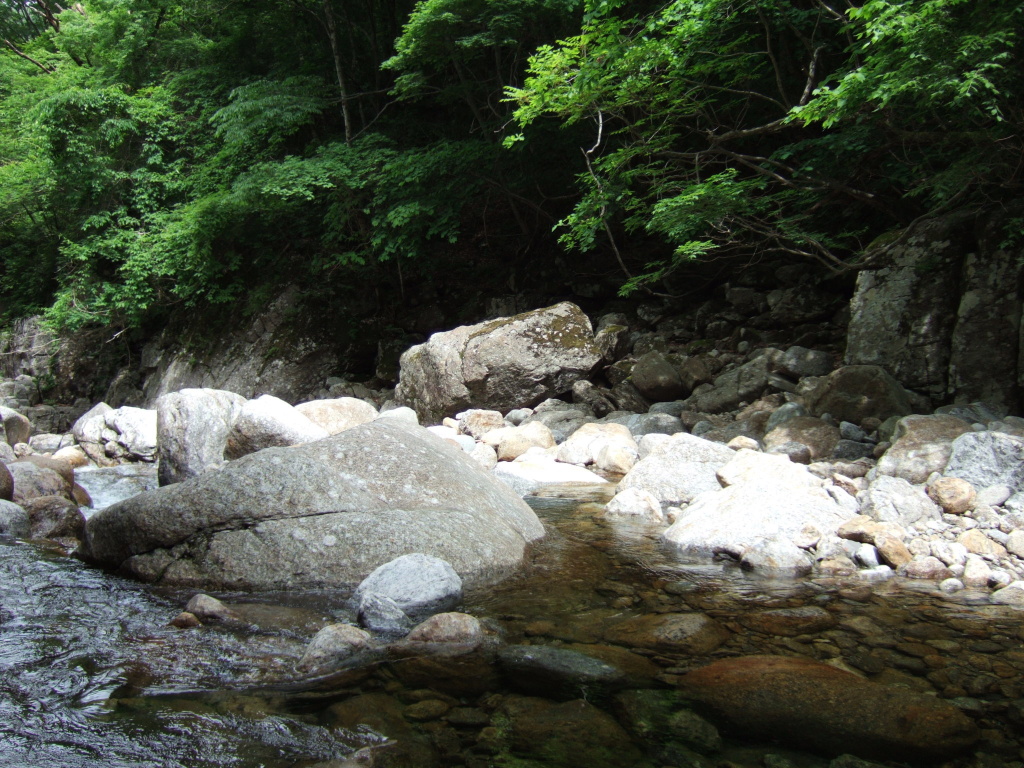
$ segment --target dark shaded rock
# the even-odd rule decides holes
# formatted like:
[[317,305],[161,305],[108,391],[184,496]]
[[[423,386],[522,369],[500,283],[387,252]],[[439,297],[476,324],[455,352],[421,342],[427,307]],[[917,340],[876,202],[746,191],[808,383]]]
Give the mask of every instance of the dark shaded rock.
[[545,699],[510,696],[502,704],[497,713],[508,722],[508,746],[514,755],[542,760],[545,765],[560,768],[617,768],[626,765],[635,765],[641,760],[640,752],[620,725],[609,715],[583,700],[577,700],[556,704]]
[[893,416],[904,416],[913,412],[909,398],[898,381],[877,365],[849,365],[836,370],[821,382],[806,398],[809,411],[816,417],[828,412],[836,421],[848,421],[859,425],[867,417],[876,417],[883,420]]
[[23,507],[10,501],[0,499],[0,535],[10,536],[16,538],[30,538],[30,525],[28,512]]
[[722,740],[716,728],[698,715],[690,711],[685,698],[676,691],[654,690],[633,690],[620,693],[615,698],[615,708],[629,731],[646,745],[659,745],[658,756],[663,760],[671,754],[672,748],[663,746],[670,743],[677,743],[703,754],[713,754],[722,748]]
[[78,540],[82,537],[86,522],[76,503],[62,496],[37,496],[22,503],[28,515],[30,524],[30,537],[35,539]]
[[544,696],[557,699],[574,699],[585,695],[589,700],[613,690],[621,689],[627,685],[628,677],[615,666],[588,656],[579,651],[540,645],[519,645],[502,648],[497,655],[498,663],[508,685],[521,693]]
[[677,370],[660,352],[651,351],[638,358],[633,368],[630,379],[639,392],[646,398],[652,401],[672,401],[686,396],[690,393],[685,387]]
[[772,609],[747,613],[739,617],[740,623],[747,628],[773,635],[788,636],[821,632],[834,626],[836,621],[828,611],[818,606],[803,606],[805,607]]
[[4,463],[0,462],[0,500],[9,501],[13,501],[14,483],[14,479],[10,471]]

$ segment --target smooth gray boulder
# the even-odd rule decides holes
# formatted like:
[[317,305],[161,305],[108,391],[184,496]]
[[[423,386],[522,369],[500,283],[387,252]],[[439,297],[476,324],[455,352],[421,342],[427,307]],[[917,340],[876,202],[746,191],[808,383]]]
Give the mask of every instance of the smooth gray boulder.
[[361,613],[368,599],[372,596],[389,599],[403,612],[410,617],[420,617],[450,610],[462,600],[462,580],[449,563],[442,559],[419,553],[410,553],[394,559],[378,567],[360,583],[355,592],[354,599],[360,603]]
[[82,557],[147,581],[204,587],[255,588],[330,587],[355,584],[377,567],[405,553],[418,552],[446,559],[465,581],[480,582],[504,575],[520,563],[527,543],[545,535],[542,524],[525,503],[460,450],[422,428],[389,419],[379,419],[316,442],[287,448],[269,448],[197,477],[136,496],[105,509],[89,519]]
[[265,448],[291,446],[316,441],[328,436],[327,430],[317,425],[285,401],[271,395],[263,395],[244,403],[228,434],[225,457],[229,459],[236,459]]
[[241,395],[223,390],[207,389],[185,389],[159,397],[156,403],[158,444],[158,479],[161,486],[176,483],[199,475],[224,462],[224,453],[231,428],[246,401]]
[[717,490],[720,486],[715,474],[718,469],[732,460],[735,454],[733,450],[722,444],[710,441],[685,433],[678,433],[662,441],[644,458],[637,462],[621,481],[618,488],[619,492],[632,488],[649,492],[664,506],[673,506],[688,503],[704,491]]
[[564,302],[551,307],[431,335],[429,340],[406,351],[400,358],[400,381],[395,393],[396,400],[415,409],[423,422],[434,423],[469,408],[486,408],[505,412],[512,408],[533,405],[548,397],[569,391],[575,381],[586,377],[602,361],[602,353],[597,344],[588,318],[576,305]]
[[949,460],[943,472],[945,476],[958,478],[968,481],[976,488],[985,488],[992,485],[1006,485],[1015,493],[1024,490],[1024,439],[998,432],[966,432],[953,441]]

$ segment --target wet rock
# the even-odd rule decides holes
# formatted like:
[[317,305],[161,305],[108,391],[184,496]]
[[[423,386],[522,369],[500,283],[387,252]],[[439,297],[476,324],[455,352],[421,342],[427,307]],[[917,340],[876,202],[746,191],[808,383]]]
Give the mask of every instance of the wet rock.
[[715,472],[734,458],[734,452],[726,446],[684,433],[679,433],[660,443],[623,478],[619,485],[620,492],[632,488],[649,492],[662,504],[677,505],[691,502],[702,491],[716,490],[720,487]]
[[326,721],[334,728],[341,728],[353,733],[358,733],[367,729],[386,738],[387,745],[374,745],[370,754],[371,765],[375,768],[379,764],[385,768],[398,768],[402,766],[412,766],[428,768],[436,764],[436,751],[426,738],[416,733],[405,719],[405,709],[399,701],[393,697],[382,693],[369,693],[356,696],[331,705],[325,712]]
[[85,527],[85,519],[76,503],[62,496],[39,496],[25,501],[23,505],[29,517],[31,538],[40,539],[69,540],[81,540]]
[[168,485],[194,477],[222,464],[229,433],[246,400],[241,396],[232,392],[212,389],[184,389],[161,396],[156,402],[157,420],[157,452],[159,485]]
[[641,757],[640,752],[620,725],[609,715],[585,701],[577,700],[556,704],[545,699],[514,696],[509,696],[500,706],[498,713],[508,724],[508,746],[513,755],[541,760],[544,765],[556,768],[605,768],[639,764]]
[[928,486],[927,491],[928,496],[948,514],[963,515],[973,508],[977,495],[973,486],[968,482],[958,478],[949,478],[943,477]]
[[[682,745],[705,755],[714,754],[722,748],[722,739],[714,726],[687,708],[685,699],[674,691],[650,690],[633,690],[620,693],[615,698],[615,707],[626,727],[634,736],[646,744],[653,746],[669,742]],[[671,751],[670,746],[658,756],[663,762]]]
[[16,503],[23,504],[32,499],[47,496],[61,496],[69,500],[72,495],[72,483],[68,482],[65,476],[53,468],[41,466],[31,461],[21,460],[8,465],[8,469],[13,477],[13,489],[12,500]]
[[305,673],[318,673],[330,671],[354,655],[369,648],[371,636],[363,630],[348,624],[333,624],[323,628],[315,635],[297,664],[297,669]]
[[893,437],[894,442],[878,462],[878,473],[901,478],[913,484],[923,484],[933,472],[942,472],[951,456],[953,440],[970,430],[970,424],[953,415],[940,415],[913,415],[904,417],[897,422]]
[[544,535],[537,516],[511,491],[479,468],[464,452],[417,426],[380,418],[317,442],[288,448],[269,448],[231,463],[220,470],[136,496],[97,513],[89,520],[83,556],[150,581],[238,588],[290,588],[352,584],[402,552],[417,551],[449,561],[460,576],[491,580],[519,564],[527,543]]
[[585,695],[590,698],[607,694],[611,691],[626,687],[629,681],[627,675],[613,665],[591,657],[577,650],[538,645],[514,645],[500,649],[497,656],[499,666],[508,685],[517,692],[562,700],[578,698]]
[[205,594],[195,594],[189,601],[185,607],[185,611],[197,617],[200,621],[209,622],[231,622],[240,620],[238,614],[219,600]]
[[943,471],[943,475],[962,479],[970,483],[976,488],[983,488],[993,485],[1006,485],[1015,493],[1024,489],[1024,439],[1001,433],[991,432],[968,432],[954,439],[949,461]]
[[575,381],[586,378],[602,359],[602,350],[595,344],[590,321],[576,305],[564,302],[551,307],[432,335],[427,343],[415,346],[403,353],[400,363],[400,381],[396,391],[396,401],[414,407],[424,421],[433,422],[471,406],[505,411],[513,407],[532,406],[545,398],[569,391]]
[[886,759],[946,759],[971,747],[980,734],[971,720],[950,704],[900,687],[885,687],[825,664],[801,658],[754,656],[717,661],[708,666],[686,674],[680,681],[680,691],[699,705],[699,709],[715,723],[745,737],[758,736],[786,741],[800,748],[810,748],[830,756],[846,753]]
[[390,669],[401,682],[408,687],[427,687],[438,692],[459,697],[474,697],[493,690],[498,686],[500,681],[493,654],[479,644],[418,642],[406,640],[389,646],[389,656],[395,660]]
[[24,539],[30,537],[30,524],[28,512],[23,507],[8,500],[0,499],[0,535]]
[[833,627],[836,622],[832,614],[819,606],[803,606],[805,607],[772,609],[746,613],[740,616],[739,621],[745,627],[767,634],[783,636],[792,636],[822,632]]
[[405,635],[413,625],[412,620],[393,599],[372,592],[363,595],[359,603],[358,618],[360,624],[367,629],[384,635],[397,636]]
[[294,409],[332,436],[351,428],[371,421],[379,415],[376,408],[365,401],[351,396],[331,399],[316,400],[298,404]]
[[419,553],[413,553],[399,557],[378,567],[360,583],[353,597],[361,605],[368,596],[375,595],[391,599],[401,611],[410,616],[424,616],[449,610],[462,600],[462,580],[450,564],[439,558]]
[[661,505],[653,495],[646,491],[635,488],[629,488],[616,495],[605,507],[605,514],[610,517],[622,517],[636,519],[654,523],[662,523],[665,519]]
[[479,644],[484,639],[483,630],[478,619],[467,614],[456,612],[446,612],[433,615],[412,629],[406,639],[411,642],[442,643]]
[[709,654],[731,637],[729,631],[716,621],[700,613],[668,613],[644,615],[615,624],[605,631],[605,638],[611,642],[632,647],[697,655]]
[[181,629],[188,629],[202,626],[202,623],[198,617],[189,612],[182,612],[169,622],[169,626]]
[[819,386],[806,397],[808,408],[812,415],[831,414],[834,419],[860,424],[865,418],[872,417],[883,419],[893,416],[904,416],[912,413],[912,407],[905,391],[899,383],[881,367],[874,365],[849,365],[838,369],[823,380]]
[[740,565],[745,569],[768,575],[797,577],[809,574],[814,566],[807,553],[791,541],[783,539],[760,539],[743,549],[739,557]]
[[246,402],[241,408],[228,435],[224,454],[226,458],[237,459],[266,448],[292,446],[320,440],[328,436],[328,432],[308,419],[288,403],[271,395],[263,395],[258,398]]
[[438,699],[426,699],[410,705],[406,708],[404,713],[406,718],[415,722],[428,722],[442,718],[452,707],[447,703]]

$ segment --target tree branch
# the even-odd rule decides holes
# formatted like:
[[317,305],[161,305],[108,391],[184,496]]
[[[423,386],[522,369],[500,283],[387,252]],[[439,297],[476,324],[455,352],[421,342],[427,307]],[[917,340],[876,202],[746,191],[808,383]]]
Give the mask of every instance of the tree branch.
[[21,51],[17,46],[8,39],[4,39],[5,46],[18,56],[28,61],[45,72],[52,73],[56,70],[47,66]]

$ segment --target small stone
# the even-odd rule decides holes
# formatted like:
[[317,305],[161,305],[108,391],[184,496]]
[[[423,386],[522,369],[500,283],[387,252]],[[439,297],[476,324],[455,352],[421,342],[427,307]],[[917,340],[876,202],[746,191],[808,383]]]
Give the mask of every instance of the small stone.
[[660,504],[657,498],[648,491],[638,488],[627,488],[618,494],[607,503],[605,510],[605,514],[610,517],[627,517],[655,523],[664,522],[665,518]]
[[921,579],[940,580],[948,578],[951,575],[949,569],[939,560],[931,555],[926,557],[917,558],[906,564],[902,570],[903,574],[909,578]]
[[1005,546],[1009,553],[1018,557],[1024,559],[1024,530],[1014,529],[1009,534]]
[[1024,581],[1015,581],[1007,586],[992,593],[991,598],[993,603],[1009,605],[1024,605]]
[[307,647],[297,666],[300,671],[311,672],[329,671],[345,660],[368,646],[372,636],[363,630],[348,624],[333,624],[321,629]]
[[963,590],[966,586],[963,582],[956,578],[951,577],[940,582],[939,587],[943,592],[952,593]]
[[991,569],[984,559],[976,555],[972,555],[967,558],[961,579],[966,587],[980,588],[987,587],[991,576]]
[[1007,551],[1005,547],[989,538],[981,529],[976,528],[963,532],[957,540],[971,553],[994,559],[998,559],[1006,557]]
[[962,515],[973,508],[977,494],[973,486],[968,482],[959,478],[943,477],[931,485],[927,489],[928,496],[948,514]]
[[760,447],[757,441],[754,439],[745,435],[740,435],[730,440],[727,444],[728,447],[734,450],[749,449],[747,450],[759,451]]
[[187,629],[202,626],[202,623],[197,616],[192,613],[186,611],[179,614],[169,622],[169,626],[181,629]]
[[479,620],[468,614],[457,612],[435,614],[418,625],[407,635],[407,640],[417,642],[446,643],[479,643],[483,638],[483,630]]
[[1002,484],[988,486],[977,492],[976,503],[994,507],[1003,505],[1010,497],[1014,493],[1009,486]]
[[405,635],[412,626],[412,621],[393,599],[374,593],[368,593],[363,595],[359,605],[358,618],[361,625],[369,630],[383,634],[395,636]]
[[405,716],[410,720],[417,722],[425,722],[439,719],[449,712],[451,706],[445,702],[438,699],[428,699],[409,705],[405,710]]
[[239,616],[222,602],[208,595],[200,593],[193,596],[185,607],[185,612],[192,614],[202,621],[223,622],[239,620]]
[[874,543],[883,562],[893,568],[897,569],[909,563],[914,559],[914,555],[910,552],[906,545],[896,537],[886,532],[876,536]]

